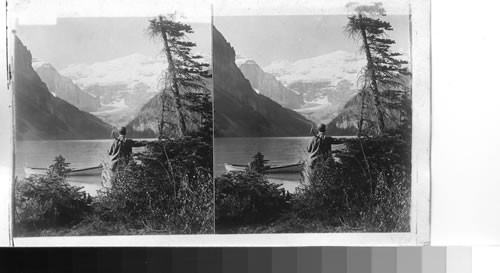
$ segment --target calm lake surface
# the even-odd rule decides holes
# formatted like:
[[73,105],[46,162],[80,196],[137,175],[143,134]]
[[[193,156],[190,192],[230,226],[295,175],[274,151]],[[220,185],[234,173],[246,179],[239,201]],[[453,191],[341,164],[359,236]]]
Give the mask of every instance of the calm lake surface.
[[[17,141],[15,147],[15,175],[19,178],[25,177],[24,166],[35,167],[41,167],[45,168],[52,164],[56,156],[61,155],[65,158],[71,168],[81,168],[98,166],[104,160],[108,159],[106,151],[111,145],[113,140],[108,139],[104,140],[82,140],[36,141]],[[68,182],[73,185],[78,186],[83,186],[85,191],[94,196],[97,190],[101,188],[101,176],[82,176],[80,177],[68,177]],[[142,148],[134,148],[135,152]]]
[[[219,176],[225,172],[224,163],[241,164],[247,164],[257,152],[261,152],[268,161],[272,164],[293,164],[309,158],[306,149],[312,137],[263,137],[261,138],[215,138],[214,154],[215,160],[215,177]],[[274,174],[272,175],[266,175],[269,181],[275,183],[283,184],[283,188],[291,192],[295,192],[295,188],[300,184],[301,174]]]
[[[214,149],[214,170],[216,178],[225,172],[224,163],[247,164],[257,152],[261,152],[271,164],[292,164],[309,158],[306,149],[311,137],[264,137],[262,138],[215,138]],[[37,167],[47,167],[52,164],[55,156],[62,155],[72,168],[81,168],[97,166],[104,160],[109,159],[106,152],[113,141],[109,139],[105,140],[75,140],[53,141],[17,141],[15,148],[15,175],[20,178],[25,177],[24,166]],[[81,177],[68,177],[68,183],[77,186],[83,186],[85,191],[94,196],[101,187],[101,176],[83,176]],[[294,192],[300,182],[301,174],[274,174],[266,176],[271,182],[282,184],[287,191]],[[134,148],[135,153],[145,148]]]

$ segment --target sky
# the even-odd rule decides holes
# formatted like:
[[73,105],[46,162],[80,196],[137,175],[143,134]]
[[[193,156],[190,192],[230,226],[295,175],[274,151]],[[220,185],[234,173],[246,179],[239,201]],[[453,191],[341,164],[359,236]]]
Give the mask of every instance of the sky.
[[[347,15],[287,15],[285,16],[214,16],[214,24],[227,40],[235,49],[238,54],[253,59],[263,67],[274,61],[295,61],[301,59],[314,57],[340,50],[351,52],[359,52],[360,44],[346,36],[344,32],[344,27],[347,22]],[[389,21],[395,30],[388,33],[388,38],[394,39],[397,43],[392,47],[396,51],[409,52],[409,38],[410,28],[408,15],[389,15],[383,19]]]
[[[146,31],[150,18],[145,17],[139,18],[58,18],[56,25],[19,25],[16,29],[16,34],[31,52],[33,57],[50,63],[57,69],[62,69],[71,64],[82,63],[92,63],[105,61],[137,53],[149,56],[160,56],[162,46],[160,40],[151,40]],[[209,55],[211,51],[211,31],[209,23],[191,23],[194,33],[189,35],[188,39],[196,43],[198,47],[193,50]]]
[[211,5],[210,1],[202,0],[144,0],[140,1],[134,0],[87,0],[83,1],[79,0],[13,0],[8,2],[14,5],[9,5],[9,9],[12,13],[11,20],[16,20],[21,24],[55,24],[58,18],[73,18],[104,17],[108,18],[115,17],[151,17],[159,14],[176,13],[182,15],[184,21],[191,22],[209,23],[211,14]]
[[[158,42],[151,41],[145,33],[148,19],[160,13],[164,14],[174,12],[179,13],[181,21],[193,23],[195,34],[190,38],[199,45],[198,50],[206,54],[211,52],[210,22],[212,12],[215,16],[214,24],[239,53],[253,59],[263,66],[277,60],[286,60],[290,61],[317,56],[338,50],[355,51],[360,46],[345,36],[343,30],[346,20],[346,4],[350,1],[312,0],[255,0],[251,1],[237,0],[145,0],[141,1],[131,0],[16,0],[9,21],[16,26],[17,35],[32,52],[34,57],[47,61],[60,70],[72,63],[90,63],[109,60],[136,53],[154,56],[160,54],[161,47]],[[385,0],[383,5],[389,15],[385,18],[393,25],[395,30],[388,37],[398,41],[394,48],[409,52],[409,0]],[[369,3],[369,0],[357,0],[361,3]]]
[[[345,14],[345,6],[352,0],[250,0],[144,0],[140,1],[134,0],[13,0],[9,2],[9,11],[13,11],[23,24],[55,24],[56,18],[65,17],[144,17],[155,16],[159,13],[163,13],[176,11],[182,13],[188,22],[209,22],[212,9],[215,16],[222,16],[243,15],[247,16],[264,15],[295,15],[300,14],[304,15],[329,14]],[[375,0],[383,3],[389,14],[409,14],[409,0]],[[375,1],[371,0],[355,0],[361,4],[368,4]]]

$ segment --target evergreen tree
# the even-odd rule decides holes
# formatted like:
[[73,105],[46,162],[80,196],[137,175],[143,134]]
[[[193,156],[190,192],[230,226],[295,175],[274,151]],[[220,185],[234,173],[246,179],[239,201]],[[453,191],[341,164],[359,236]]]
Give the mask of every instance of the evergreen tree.
[[348,17],[348,23],[345,29],[346,33],[353,39],[361,41],[361,48],[364,52],[368,63],[364,69],[361,77],[364,82],[364,86],[361,91],[361,113],[358,128],[360,135],[363,128],[363,122],[367,120],[366,113],[366,107],[368,102],[373,105],[376,115],[377,130],[379,134],[385,133],[386,129],[385,117],[397,111],[401,120],[405,118],[409,118],[409,109],[405,107],[409,98],[408,93],[407,80],[410,74],[406,67],[407,61],[397,59],[402,54],[391,51],[391,47],[396,41],[387,38],[387,32],[394,30],[389,22],[379,19],[386,15],[385,11],[381,3],[374,3],[370,5],[360,5],[349,3],[346,7],[354,10],[354,14]]
[[[185,110],[197,111],[201,116],[201,126],[207,123],[206,119],[211,119],[212,112],[210,98],[210,92],[205,85],[203,79],[212,77],[206,68],[210,65],[201,61],[202,56],[192,54],[191,49],[197,45],[187,40],[186,34],[193,33],[192,27],[188,24],[177,22],[174,14],[166,16],[161,15],[151,20],[148,29],[150,36],[154,38],[159,37],[163,43],[163,51],[167,57],[168,65],[162,80],[164,88],[160,97],[162,105],[161,114],[159,124],[159,138],[163,138],[164,117],[167,100],[170,94],[173,98],[174,106],[178,119],[179,136],[183,137],[186,133],[186,121]],[[210,104],[210,109],[207,109],[207,104]]]

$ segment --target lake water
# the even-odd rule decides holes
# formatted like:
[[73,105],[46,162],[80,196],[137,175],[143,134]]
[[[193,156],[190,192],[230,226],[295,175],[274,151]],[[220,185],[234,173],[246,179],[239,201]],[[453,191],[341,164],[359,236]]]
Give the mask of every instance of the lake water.
[[[263,137],[261,138],[215,138],[214,155],[215,168],[214,170],[216,178],[225,172],[224,163],[241,164],[247,164],[257,152],[263,153],[265,159],[270,160],[270,164],[292,164],[308,159],[308,155],[306,149],[312,137]],[[269,181],[275,183],[283,184],[283,188],[291,192],[295,192],[295,188],[300,184],[301,174],[273,174],[267,176]]]
[[[41,167],[45,168],[52,164],[56,156],[61,155],[66,159],[66,162],[71,163],[69,167],[76,168],[81,168],[97,166],[104,160],[108,158],[106,151],[112,145],[112,140],[108,139],[104,140],[81,140],[47,141],[17,141],[15,147],[15,175],[20,178],[25,177],[24,166],[35,167]],[[68,177],[68,182],[73,185],[78,186],[83,186],[85,191],[94,196],[97,190],[101,188],[101,176],[81,176],[79,177]],[[142,148],[134,148],[135,152]]]
[[[214,149],[214,170],[216,178],[225,172],[224,163],[247,164],[258,151],[273,164],[292,164],[309,158],[306,149],[311,137],[264,137],[262,138],[215,138]],[[63,155],[72,168],[82,168],[96,166],[108,158],[106,151],[113,142],[109,139],[104,140],[75,140],[53,141],[17,141],[15,149],[15,175],[20,178],[24,177],[24,166],[37,167],[47,167],[52,164],[56,156]],[[77,186],[83,186],[85,191],[94,196],[96,191],[101,188],[101,176],[83,176],[81,177],[68,177],[68,183]],[[287,191],[294,192],[300,182],[301,174],[274,174],[266,176],[271,182],[282,184]],[[144,148],[134,148],[134,151],[139,151]]]

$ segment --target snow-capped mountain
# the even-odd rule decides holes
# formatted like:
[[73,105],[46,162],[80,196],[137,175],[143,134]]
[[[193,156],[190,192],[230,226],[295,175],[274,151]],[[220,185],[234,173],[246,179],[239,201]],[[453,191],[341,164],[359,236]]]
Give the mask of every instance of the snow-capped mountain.
[[300,108],[304,103],[302,94],[286,87],[272,75],[263,71],[261,67],[253,60],[241,57],[235,60],[235,62],[245,77],[250,83],[257,93],[261,94],[277,102],[283,106],[292,109]]
[[101,106],[99,97],[81,90],[77,85],[73,83],[71,79],[61,75],[52,65],[39,59],[33,58],[32,66],[41,79],[47,86],[50,92],[55,96],[67,101],[81,110],[89,112],[97,111]]
[[[164,72],[168,65],[168,61],[162,56],[153,57],[140,54],[134,54],[107,61],[90,64],[74,64],[62,69],[60,73],[71,79],[83,90],[92,94],[100,97],[101,107],[92,113],[109,123],[118,126],[125,126],[135,117],[141,108],[161,90],[162,86],[160,81]],[[206,57],[201,61],[210,63],[210,59]]]
[[272,63],[264,68],[265,71],[274,75],[281,81],[288,85],[299,82],[308,82],[313,83],[324,82],[328,82],[334,85],[341,80],[344,79],[354,82],[360,70],[360,68],[366,64],[365,57],[361,54],[357,54],[344,51],[336,51],[331,53],[311,58],[299,60],[295,62],[280,61]]
[[[121,86],[124,91],[135,91],[138,89],[148,92],[156,92],[160,73],[166,67],[168,63],[166,59],[159,57],[155,58],[139,54],[134,54],[107,61],[90,64],[74,64],[67,67],[60,72],[72,79],[79,85],[86,88],[94,85],[109,86]],[[148,86],[138,84],[139,81]]]
[[[302,114],[317,123],[328,123],[342,112],[344,107],[358,92],[362,87],[358,80],[362,69],[366,64],[366,60],[363,53],[354,53],[343,51],[336,51],[331,53],[311,58],[290,62],[284,61],[274,62],[263,68],[265,72],[272,74],[274,76],[288,88],[300,92],[304,97],[305,104],[294,110]],[[406,52],[402,52],[401,59],[409,60],[409,54]]]
[[167,67],[168,63],[164,58],[159,57],[155,58],[139,54],[134,54],[109,61],[90,64],[73,64],[60,71],[62,74],[70,78],[83,90],[92,94],[100,97],[102,106],[96,111],[91,113],[114,125],[125,125],[132,120],[140,108],[159,91],[159,80],[163,70]]
[[327,123],[335,117],[347,102],[356,94],[358,89],[357,80],[362,67],[366,65],[365,57],[361,54],[357,54],[344,51],[336,51],[331,53],[311,58],[299,60],[295,62],[279,61],[281,62],[274,62],[262,69],[268,73],[272,74],[288,88],[297,91],[303,95],[306,103],[299,108],[295,110],[316,122]]

